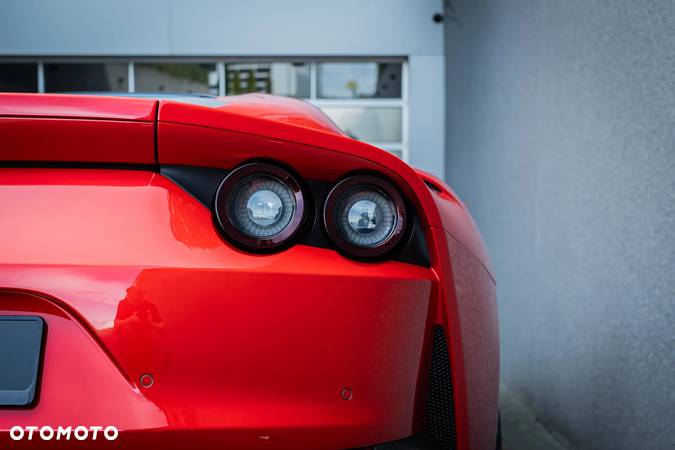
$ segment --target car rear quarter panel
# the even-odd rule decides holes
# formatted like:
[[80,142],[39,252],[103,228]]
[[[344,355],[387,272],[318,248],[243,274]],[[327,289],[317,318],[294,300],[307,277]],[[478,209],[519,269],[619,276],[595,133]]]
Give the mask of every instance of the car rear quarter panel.
[[439,249],[438,261],[439,277],[442,281],[441,301],[437,315],[449,334],[452,372],[457,400],[456,408],[458,430],[458,448],[464,448],[492,450],[495,446],[498,410],[499,360],[499,338],[496,297],[496,286],[490,267],[490,262],[481,237],[471,217],[461,201],[439,180],[433,180],[440,191],[434,190],[434,200],[440,213],[443,228],[433,228],[434,240],[445,247]]

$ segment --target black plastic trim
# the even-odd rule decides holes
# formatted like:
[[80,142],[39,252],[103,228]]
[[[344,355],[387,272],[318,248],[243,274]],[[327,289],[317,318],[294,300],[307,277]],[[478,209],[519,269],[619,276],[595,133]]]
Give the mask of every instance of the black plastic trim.
[[441,449],[456,450],[456,429],[454,409],[455,405],[453,391],[448,345],[445,331],[442,325],[435,325],[433,332],[433,341],[427,403],[427,411],[428,431],[439,444]]
[[[212,211],[217,190],[224,179],[231,171],[222,169],[188,166],[163,165],[160,169],[160,173],[173,181]],[[297,242],[304,245],[335,250],[339,250],[326,234],[320,216],[327,196],[336,183],[314,180],[302,179],[309,194],[306,199],[308,210],[307,222]],[[385,258],[425,267],[430,267],[430,259],[426,243],[425,234],[418,216],[408,204],[409,218],[409,229],[404,236],[401,243]]]
[[[160,173],[173,181],[211,210],[217,190],[224,179],[231,171],[227,170],[203,167],[163,165],[160,169]],[[319,213],[323,209],[323,205],[328,194],[335,184],[323,181],[303,179],[304,183],[311,194],[307,200],[310,214],[307,221],[306,230],[302,235],[298,243],[305,245],[334,250],[338,250],[325,233]],[[423,229],[416,213],[411,208],[409,213],[410,230],[403,239],[405,241],[386,258],[430,268],[430,260]]]
[[231,171],[219,169],[187,166],[160,166],[160,173],[173,181],[206,206],[212,208],[218,188],[225,178]]

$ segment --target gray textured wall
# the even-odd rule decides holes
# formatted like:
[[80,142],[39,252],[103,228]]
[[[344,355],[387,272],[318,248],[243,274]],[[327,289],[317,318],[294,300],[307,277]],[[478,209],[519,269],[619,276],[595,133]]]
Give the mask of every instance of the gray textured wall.
[[447,179],[466,201],[482,231],[496,266],[500,307],[503,381],[519,392],[539,417],[580,449],[672,449],[675,443],[675,2],[668,0],[590,0],[542,1],[452,0],[456,19],[446,19],[447,89]]

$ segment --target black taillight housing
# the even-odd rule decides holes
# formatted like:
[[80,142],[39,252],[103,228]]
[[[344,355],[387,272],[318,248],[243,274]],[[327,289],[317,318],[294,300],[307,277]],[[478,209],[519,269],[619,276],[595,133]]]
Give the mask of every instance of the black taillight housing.
[[345,253],[360,258],[378,258],[391,251],[401,240],[406,229],[407,221],[406,207],[402,197],[390,182],[378,177],[367,175],[355,175],[340,181],[329,193],[324,204],[323,213],[323,221],[326,232],[332,241]]
[[[281,162],[271,161],[245,162],[231,171],[213,168],[184,166],[161,166],[161,173],[185,189],[213,212],[214,222],[225,239],[237,247],[252,253],[272,253],[281,251],[297,244],[339,251],[349,258],[366,261],[379,261],[387,259],[428,267],[430,263],[424,229],[416,211],[399,192],[395,184],[375,173],[354,174],[336,182],[301,177]],[[396,212],[395,227],[374,238],[378,231],[371,231],[357,243],[349,239],[352,235],[337,220],[336,207],[341,204],[343,209],[362,200],[371,200],[383,211],[390,211],[379,196],[383,196]],[[256,199],[267,204],[270,210],[259,210],[266,205],[258,206],[258,214],[251,212],[261,229],[252,229],[243,214],[247,209],[242,209],[256,190],[272,190],[282,203],[290,191],[295,201],[295,208],[287,224],[286,217],[270,215],[278,201],[267,192],[252,199],[254,206]],[[373,206],[361,203],[353,212],[368,213],[361,224],[354,220],[357,232],[367,228],[374,229],[372,218],[377,222],[377,214],[372,214]],[[269,182],[279,182],[286,188],[279,192],[279,185]],[[357,195],[349,200],[347,190]],[[237,209],[239,204],[239,215],[233,214]]]
[[251,251],[271,251],[289,244],[300,231],[307,216],[306,203],[300,183],[290,172],[275,165],[264,163],[249,163],[232,171],[223,179],[215,195],[215,214],[217,222],[227,237],[236,245]]

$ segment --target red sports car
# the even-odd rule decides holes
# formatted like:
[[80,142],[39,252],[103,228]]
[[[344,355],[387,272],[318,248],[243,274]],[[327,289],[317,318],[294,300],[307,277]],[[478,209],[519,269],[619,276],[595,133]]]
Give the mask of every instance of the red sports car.
[[255,94],[233,97],[176,96],[152,97],[74,95],[0,94],[0,446],[127,448],[332,449],[356,448],[493,450],[498,444],[498,329],[493,272],[481,237],[464,205],[444,182],[373,146],[349,138],[316,108],[302,101]]

